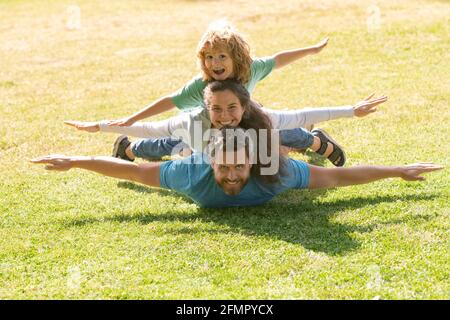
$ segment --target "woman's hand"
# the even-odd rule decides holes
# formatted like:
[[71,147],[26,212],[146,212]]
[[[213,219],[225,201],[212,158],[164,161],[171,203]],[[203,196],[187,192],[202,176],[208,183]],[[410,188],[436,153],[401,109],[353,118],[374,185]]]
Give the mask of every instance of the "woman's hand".
[[383,95],[377,98],[373,98],[373,97],[375,93],[373,93],[365,99],[359,102],[353,106],[354,110],[354,115],[358,117],[363,117],[369,115],[369,114],[377,111],[377,107],[376,106],[383,103],[387,101],[388,97]]
[[134,120],[130,117],[121,119],[115,120],[113,120],[108,123],[108,126],[130,126],[136,122],[135,120]]
[[98,132],[100,129],[99,122],[91,122],[73,121],[64,121],[64,123],[68,125],[76,128],[79,130],[89,132]]

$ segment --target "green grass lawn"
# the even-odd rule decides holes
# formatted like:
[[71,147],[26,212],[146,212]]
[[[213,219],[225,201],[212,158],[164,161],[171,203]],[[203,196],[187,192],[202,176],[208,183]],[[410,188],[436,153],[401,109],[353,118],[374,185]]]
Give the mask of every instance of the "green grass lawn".
[[[195,54],[197,42],[211,20],[226,17],[248,36],[254,56],[271,55],[277,51],[310,45],[329,35],[329,45],[320,55],[306,58],[274,73],[258,85],[254,97],[266,106],[278,109],[353,104],[373,91],[388,95],[390,100],[373,115],[362,119],[344,119],[322,124],[346,149],[349,165],[366,164],[396,165],[428,160],[449,167],[450,105],[450,5],[445,1],[406,0],[377,1],[381,12],[381,29],[371,33],[367,31],[367,9],[373,1],[263,1],[259,2],[213,1],[75,1],[81,7],[81,29],[66,29],[68,1],[0,1],[0,253],[0,298],[5,299],[181,299],[450,299],[449,208],[449,169],[430,174],[424,183],[411,183],[393,179],[367,185],[322,191],[291,190],[261,207],[214,210],[201,209],[186,198],[165,190],[149,188],[77,170],[66,173],[47,172],[27,160],[50,153],[93,155],[110,155],[114,134],[86,134],[64,126],[62,120],[98,120],[125,117],[154,100],[179,88],[197,73]],[[318,163],[311,155],[292,154],[297,158]],[[176,112],[156,117],[161,120]]]

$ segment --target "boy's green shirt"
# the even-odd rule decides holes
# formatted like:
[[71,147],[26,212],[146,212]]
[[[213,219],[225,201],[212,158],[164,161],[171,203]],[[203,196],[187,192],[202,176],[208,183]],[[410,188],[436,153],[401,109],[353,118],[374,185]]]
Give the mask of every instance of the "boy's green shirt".
[[[173,102],[180,110],[187,111],[200,107],[204,107],[203,92],[208,83],[200,77],[196,77],[179,90],[172,95],[171,98]],[[257,83],[263,79],[272,72],[275,64],[275,59],[272,57],[264,57],[262,58],[257,58],[252,61],[251,70],[251,74],[249,82],[244,85],[249,92],[252,93]]]

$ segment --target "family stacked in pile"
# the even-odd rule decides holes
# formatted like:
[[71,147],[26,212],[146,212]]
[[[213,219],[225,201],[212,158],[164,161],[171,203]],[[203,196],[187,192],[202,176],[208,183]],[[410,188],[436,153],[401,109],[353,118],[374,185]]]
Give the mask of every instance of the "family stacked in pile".
[[[249,45],[238,31],[227,23],[212,24],[199,43],[197,55],[202,74],[171,95],[162,98],[129,117],[120,120],[91,122],[69,121],[64,122],[78,129],[90,132],[112,132],[121,134],[113,145],[113,157],[92,157],[52,155],[35,159],[31,162],[46,164],[46,168],[52,170],[67,170],[71,168],[82,168],[121,179],[126,179],[157,187],[172,189],[188,196],[201,206],[214,207],[256,205],[266,202],[279,193],[291,188],[327,188],[365,183],[390,177],[400,177],[407,180],[423,180],[422,173],[438,170],[440,166],[428,163],[392,167],[364,166],[342,168],[346,161],[346,155],[342,147],[324,130],[312,127],[320,122],[345,117],[364,117],[376,111],[378,105],[387,101],[386,95],[374,99],[373,95],[353,105],[337,107],[313,108],[289,111],[282,111],[269,109],[254,101],[250,95],[257,83],[275,70],[308,55],[319,53],[327,44],[328,38],[314,46],[281,52],[269,57],[251,59]],[[328,159],[337,168],[323,168],[288,158],[288,151],[309,149]],[[176,107],[185,112],[168,120],[153,122],[139,122],[144,119],[169,110]],[[179,154],[185,155],[184,159],[153,163],[134,163],[135,157],[155,160]],[[127,136],[142,138],[131,142]]]

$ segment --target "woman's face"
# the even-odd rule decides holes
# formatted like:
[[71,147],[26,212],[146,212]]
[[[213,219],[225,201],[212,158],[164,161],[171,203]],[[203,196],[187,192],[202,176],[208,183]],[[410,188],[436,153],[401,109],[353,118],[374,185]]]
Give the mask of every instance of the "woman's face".
[[208,108],[210,118],[211,122],[213,128],[219,129],[225,126],[237,127],[241,121],[244,113],[244,108],[241,104],[238,98],[233,92],[229,90],[219,91],[213,93],[209,99],[207,108]]

